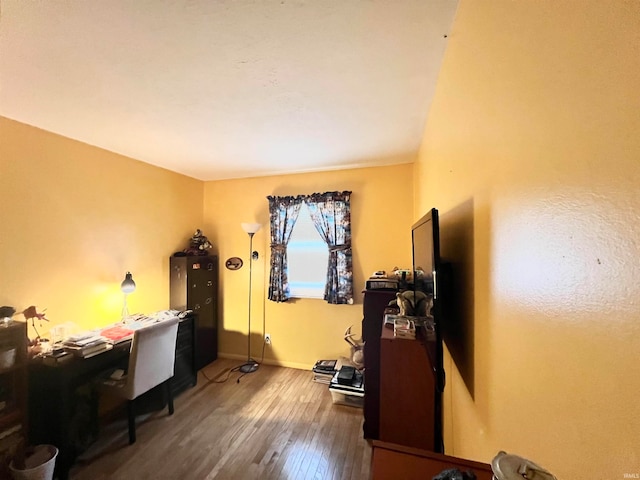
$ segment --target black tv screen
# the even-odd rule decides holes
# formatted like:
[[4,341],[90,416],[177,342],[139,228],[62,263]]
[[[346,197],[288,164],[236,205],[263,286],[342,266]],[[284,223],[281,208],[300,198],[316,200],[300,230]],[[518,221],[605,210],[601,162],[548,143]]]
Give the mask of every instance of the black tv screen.
[[434,207],[417,222],[412,226],[413,269],[414,275],[414,284],[416,289],[424,292],[429,295],[433,295],[434,301],[434,306],[438,296],[438,281],[437,277],[440,269],[440,256],[439,233],[438,211]]
[[444,321],[443,310],[444,300],[447,296],[443,281],[446,276],[440,256],[440,238],[438,212],[434,207],[412,226],[412,245],[414,289],[425,293],[433,298],[433,306],[426,314],[433,319],[435,330],[435,344],[429,348],[436,388],[435,397],[435,429],[434,436],[436,452],[444,452],[442,432],[442,395],[445,385],[445,375],[443,363],[443,352],[441,328]]

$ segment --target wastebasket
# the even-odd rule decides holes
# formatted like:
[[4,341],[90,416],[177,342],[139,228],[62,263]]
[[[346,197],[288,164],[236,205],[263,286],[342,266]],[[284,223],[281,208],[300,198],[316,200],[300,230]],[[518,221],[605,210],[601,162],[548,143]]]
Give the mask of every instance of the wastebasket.
[[20,468],[11,461],[10,470],[14,480],[52,480],[54,472],[56,458],[59,450],[53,445],[39,445],[27,450],[25,457],[24,468]]

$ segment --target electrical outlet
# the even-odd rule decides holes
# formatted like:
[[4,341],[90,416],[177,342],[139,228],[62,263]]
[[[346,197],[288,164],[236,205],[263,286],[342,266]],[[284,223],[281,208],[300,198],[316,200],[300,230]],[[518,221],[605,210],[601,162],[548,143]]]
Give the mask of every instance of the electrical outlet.
[[271,335],[268,333],[266,333],[264,338],[265,342],[267,345],[271,345]]

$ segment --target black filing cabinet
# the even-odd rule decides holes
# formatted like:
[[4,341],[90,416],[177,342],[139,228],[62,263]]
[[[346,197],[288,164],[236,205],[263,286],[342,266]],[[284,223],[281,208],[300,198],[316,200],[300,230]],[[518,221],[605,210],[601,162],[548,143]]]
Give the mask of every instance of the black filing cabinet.
[[217,358],[218,327],[217,322],[218,276],[218,256],[203,255],[201,256],[171,256],[170,261],[170,308],[178,310],[192,310],[195,315],[195,360],[196,370],[199,370],[213,361]]
[[195,329],[196,315],[191,314],[180,320],[177,336],[176,347],[174,371],[174,376],[172,380],[172,389],[175,396],[197,384],[197,371],[195,368]]

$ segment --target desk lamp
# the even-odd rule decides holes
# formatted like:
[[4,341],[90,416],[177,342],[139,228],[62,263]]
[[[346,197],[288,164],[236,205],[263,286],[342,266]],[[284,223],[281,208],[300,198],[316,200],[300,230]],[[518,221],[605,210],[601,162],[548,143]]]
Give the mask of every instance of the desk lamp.
[[124,296],[124,300],[122,312],[122,321],[125,322],[129,315],[127,303],[127,295],[135,291],[136,285],[132,278],[132,274],[130,272],[126,272],[125,278],[121,284],[121,290]]
[[261,224],[257,223],[242,223],[241,225],[244,231],[248,234],[250,239],[249,260],[249,283],[248,306],[248,341],[247,362],[239,367],[240,372],[245,373],[251,373],[257,370],[259,365],[256,361],[251,358],[250,350],[251,306],[251,298],[252,284],[251,280],[252,276],[252,260],[258,260],[258,252],[253,252],[252,247],[252,239],[254,234],[261,229]]

